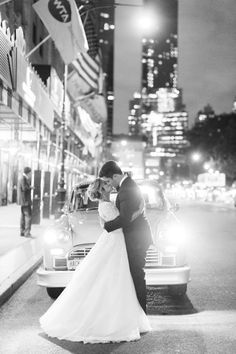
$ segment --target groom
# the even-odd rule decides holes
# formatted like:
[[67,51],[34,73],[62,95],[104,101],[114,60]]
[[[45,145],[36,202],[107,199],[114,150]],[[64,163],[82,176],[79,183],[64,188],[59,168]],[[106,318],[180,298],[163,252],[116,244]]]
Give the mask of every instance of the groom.
[[131,221],[133,213],[138,210],[142,199],[142,196],[140,190],[135,182],[130,177],[123,173],[118,164],[114,161],[107,161],[102,167],[99,173],[99,177],[102,178],[118,190],[116,201],[116,205],[119,210],[120,214],[118,217],[111,221],[105,222],[104,227],[107,232],[111,232],[122,227],[124,235],[127,251],[130,269],[138,299],[141,306],[146,314],[146,286],[144,269],[146,252],[152,242],[151,230],[148,222],[143,213],[137,217],[134,221]]

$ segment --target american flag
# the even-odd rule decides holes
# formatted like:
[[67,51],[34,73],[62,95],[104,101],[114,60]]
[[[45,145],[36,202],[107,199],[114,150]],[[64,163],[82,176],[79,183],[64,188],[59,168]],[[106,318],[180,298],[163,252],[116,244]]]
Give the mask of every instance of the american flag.
[[83,6],[81,10],[80,10],[83,23],[88,43],[89,49],[87,53],[80,53],[78,57],[74,60],[72,64],[73,64],[74,68],[82,80],[83,80],[91,87],[91,91],[95,91],[96,92],[101,93],[102,89],[102,79],[101,81],[102,73],[102,69],[101,54],[99,48],[98,38],[95,27],[95,20],[92,9]]

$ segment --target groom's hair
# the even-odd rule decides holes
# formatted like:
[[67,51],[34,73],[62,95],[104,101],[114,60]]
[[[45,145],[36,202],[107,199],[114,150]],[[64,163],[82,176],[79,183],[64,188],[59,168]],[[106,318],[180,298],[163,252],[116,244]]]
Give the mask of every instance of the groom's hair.
[[102,166],[100,171],[99,173],[99,177],[101,178],[103,177],[112,178],[114,174],[117,174],[122,175],[123,173],[121,169],[117,163],[115,161],[111,160],[109,161],[108,161]]

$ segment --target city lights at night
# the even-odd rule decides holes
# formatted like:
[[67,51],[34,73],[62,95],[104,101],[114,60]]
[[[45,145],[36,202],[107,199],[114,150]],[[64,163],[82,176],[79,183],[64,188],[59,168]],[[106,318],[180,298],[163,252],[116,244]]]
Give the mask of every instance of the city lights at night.
[[43,353],[68,353],[175,354],[236,354],[235,272],[236,184],[236,120],[235,31],[235,1],[198,0],[0,0],[0,353],[8,354]]

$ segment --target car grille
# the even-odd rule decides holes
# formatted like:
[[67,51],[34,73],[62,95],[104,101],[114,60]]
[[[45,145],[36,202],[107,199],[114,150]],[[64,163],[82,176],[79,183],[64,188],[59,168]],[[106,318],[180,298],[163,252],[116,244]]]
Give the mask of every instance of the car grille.
[[163,256],[162,254],[161,259],[161,265],[164,266],[176,266],[176,258],[173,254],[173,257],[172,255],[168,256]]
[[163,255],[155,246],[151,246],[148,250],[146,256],[146,261],[145,268],[166,267],[176,266],[176,256],[174,255]]
[[81,246],[77,246],[72,249],[69,253],[68,255],[68,259],[72,260],[73,259],[82,259],[86,257],[92,248],[92,244],[91,246],[84,246],[86,247]]
[[[161,253],[159,251],[155,246],[151,246],[147,251],[145,268],[152,268],[166,266],[176,266],[176,259],[175,255],[164,255]],[[87,256],[91,249],[92,249],[93,245],[89,245],[85,246],[79,245],[81,246],[75,246],[68,254],[68,258],[60,257],[54,257],[53,260],[53,268],[56,270],[60,270],[67,269],[67,259],[70,260],[77,259],[82,260]]]
[[53,268],[56,270],[60,270],[67,269],[67,259],[63,257],[54,257],[53,260]]
[[160,254],[154,247],[150,247],[147,252],[146,257],[146,262],[145,267],[148,268],[159,266],[160,266]]

